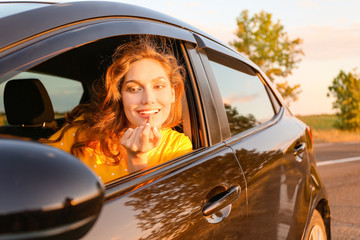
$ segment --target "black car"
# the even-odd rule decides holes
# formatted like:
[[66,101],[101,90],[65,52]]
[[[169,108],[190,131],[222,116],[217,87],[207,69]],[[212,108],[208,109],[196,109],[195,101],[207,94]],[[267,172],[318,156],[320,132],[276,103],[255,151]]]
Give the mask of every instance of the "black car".
[[[279,94],[261,70],[247,58],[198,29],[171,17],[151,10],[126,4],[99,1],[95,2],[46,3],[0,2],[0,194],[0,239],[250,239],[330,239],[330,210],[327,195],[317,170],[310,128],[293,116]],[[92,83],[103,76],[116,47],[138,35],[150,35],[167,39],[178,60],[186,69],[186,94],[182,126],[177,129],[189,136],[194,147],[193,152],[155,167],[131,174],[105,184],[101,183],[92,171],[74,156],[38,142],[39,138],[47,138],[64,124],[64,114],[79,104],[92,101]]]

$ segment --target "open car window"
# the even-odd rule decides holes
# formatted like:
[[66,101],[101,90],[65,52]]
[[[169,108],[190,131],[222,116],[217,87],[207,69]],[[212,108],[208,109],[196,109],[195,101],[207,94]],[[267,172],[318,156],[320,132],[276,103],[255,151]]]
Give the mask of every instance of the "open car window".
[[[65,113],[70,111],[79,104],[90,102],[93,94],[92,84],[103,77],[107,68],[110,64],[112,60],[112,55],[116,47],[132,38],[131,36],[121,36],[108,38],[87,44],[70,50],[54,57],[14,76],[0,84],[0,134],[28,138],[36,141],[40,139],[47,139],[64,126],[65,122]],[[188,136],[191,140],[196,139],[200,139],[192,127],[196,122],[196,116],[194,102],[191,97],[191,87],[187,80],[188,76],[186,74],[185,85],[185,92],[183,100],[183,120],[173,129]],[[185,63],[180,41],[171,39],[167,39],[175,55],[186,69]],[[7,98],[5,97],[14,94],[17,96],[22,96],[22,103],[12,104],[17,98]],[[40,90],[40,96],[35,97],[32,88],[38,88],[39,83],[42,86]],[[194,140],[193,146],[200,147],[201,143]],[[41,112],[46,111],[46,114],[40,113],[40,117],[35,112]],[[39,100],[33,102],[34,98]],[[11,85],[11,93],[9,91]]]

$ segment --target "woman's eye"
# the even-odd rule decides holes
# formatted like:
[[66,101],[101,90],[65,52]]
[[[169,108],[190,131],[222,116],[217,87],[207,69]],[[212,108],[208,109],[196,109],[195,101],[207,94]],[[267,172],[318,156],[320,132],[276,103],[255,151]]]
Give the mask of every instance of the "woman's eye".
[[163,89],[165,86],[161,84],[157,85],[155,85],[155,89]]
[[128,92],[133,93],[140,92],[141,90],[141,88],[139,87],[128,87],[127,90]]

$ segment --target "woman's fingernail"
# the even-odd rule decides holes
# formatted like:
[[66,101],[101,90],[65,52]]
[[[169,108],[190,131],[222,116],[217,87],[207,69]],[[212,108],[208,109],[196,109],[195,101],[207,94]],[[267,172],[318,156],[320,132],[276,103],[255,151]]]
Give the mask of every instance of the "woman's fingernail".
[[158,131],[156,127],[157,126],[154,126],[154,130],[157,131]]
[[147,122],[146,125],[150,125],[151,124]]

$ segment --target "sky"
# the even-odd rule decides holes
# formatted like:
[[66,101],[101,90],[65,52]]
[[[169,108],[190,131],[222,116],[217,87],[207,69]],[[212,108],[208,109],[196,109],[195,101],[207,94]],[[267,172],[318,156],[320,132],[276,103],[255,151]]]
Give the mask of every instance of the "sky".
[[331,114],[336,112],[332,107],[333,98],[327,96],[329,86],[341,70],[349,72],[360,66],[360,0],[265,0],[196,0],[183,0],[179,1],[163,0],[114,0],[121,2],[137,5],[148,8],[167,14],[184,21],[208,33],[226,44],[236,39],[234,33],[236,29],[236,19],[244,9],[248,9],[251,15],[263,10],[273,15],[273,21],[280,21],[291,39],[302,38],[302,48],[305,54],[295,70],[287,79],[290,85],[300,84],[302,91],[297,102],[290,103],[290,108],[293,113],[299,115],[322,114]]

